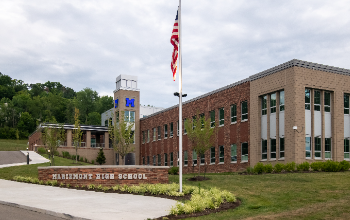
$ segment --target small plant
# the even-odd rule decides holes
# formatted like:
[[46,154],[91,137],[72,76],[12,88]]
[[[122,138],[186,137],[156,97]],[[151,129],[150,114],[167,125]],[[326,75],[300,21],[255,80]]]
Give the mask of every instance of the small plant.
[[109,188],[111,187],[102,187],[102,190],[105,192],[111,189]]
[[59,156],[59,152],[57,151],[55,151],[54,154],[55,156]]
[[43,180],[39,180],[39,182],[37,182],[41,185],[44,185],[44,181]]
[[273,166],[270,164],[266,164],[264,167],[264,172],[267,173],[271,173],[273,170]]
[[102,190],[103,186],[102,188],[102,185],[98,185],[97,188],[98,190]]
[[295,162],[292,162],[285,164],[284,170],[288,172],[294,172],[296,168],[296,166]]
[[284,164],[279,163],[275,164],[275,166],[273,167],[273,171],[276,173],[278,173],[282,172],[282,171],[284,168]]
[[97,156],[96,160],[97,164],[98,162],[100,166],[101,165],[105,163],[106,163],[106,158],[105,156],[102,148],[100,148],[100,150]]
[[39,147],[38,152],[40,155],[48,153],[47,152],[45,148],[40,148]]
[[297,170],[300,171],[309,171],[310,165],[308,162],[304,162],[298,165],[297,166]]
[[350,168],[350,163],[347,161],[344,160],[339,163],[340,169],[342,171],[348,171]]
[[327,161],[323,163],[322,170],[322,171],[329,172],[335,172],[340,171],[341,167],[340,165],[339,167],[339,162],[336,162],[331,160],[327,160]]
[[70,184],[66,184],[66,187],[69,188],[70,188],[71,185]]
[[178,175],[179,169],[179,167],[172,167],[168,170],[168,174],[173,175]]
[[259,174],[263,173],[265,169],[263,164],[259,162],[260,163],[257,163],[254,167],[254,172]]
[[84,158],[82,156],[80,159],[81,162],[84,162]]
[[87,188],[90,189],[95,189],[96,188],[94,184],[89,184]]
[[314,171],[321,171],[322,170],[323,162],[314,162],[310,164],[310,168]]
[[77,183],[77,185],[75,185],[75,188],[79,188],[80,187]]
[[65,184],[61,182],[59,186],[62,187],[66,186],[65,185]]
[[95,162],[93,159],[91,162],[94,166]]
[[119,185],[116,185],[112,187],[112,190],[115,191],[119,190]]
[[254,168],[249,166],[249,168],[248,166],[246,172],[249,174],[253,174],[254,172]]
[[86,157],[85,159],[85,163],[88,163],[88,161]]

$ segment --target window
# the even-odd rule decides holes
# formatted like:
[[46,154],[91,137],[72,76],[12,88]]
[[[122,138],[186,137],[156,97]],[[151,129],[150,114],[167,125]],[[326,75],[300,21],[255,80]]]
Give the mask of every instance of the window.
[[276,159],[276,139],[270,139],[270,159]]
[[314,92],[314,111],[320,111],[321,107],[321,92],[316,90]]
[[158,140],[161,140],[161,126],[158,126]]
[[245,101],[241,103],[242,113],[242,121],[248,120],[248,105],[247,101]]
[[[185,125],[184,128],[184,134],[187,134],[187,131]],[[186,117],[183,121],[184,126],[187,120]]]
[[306,110],[310,110],[310,99],[311,101],[310,97],[311,99],[310,94],[310,89],[305,89],[305,108]]
[[156,166],[156,156],[153,156],[153,166]]
[[235,144],[231,144],[231,162],[236,162],[237,160],[237,145]]
[[167,128],[167,124],[165,125],[164,126],[164,138],[167,138],[168,134]]
[[325,159],[331,159],[331,138],[325,138]]
[[210,152],[210,159],[211,157],[210,162],[211,164],[215,164],[215,147],[211,147]]
[[305,146],[306,154],[306,158],[311,158],[311,137],[305,137]]
[[344,139],[344,158],[345,160],[349,160],[350,159],[349,154],[350,154],[349,149],[349,139]]
[[192,119],[192,130],[194,130],[196,126],[196,116],[193,116]]
[[[118,110],[116,113],[116,122],[119,122],[119,114],[120,114]],[[112,119],[113,118],[110,118],[110,122]]]
[[280,154],[279,158],[284,158],[285,157],[284,153],[285,149],[284,150],[285,147],[285,143],[284,138],[280,138],[279,140],[279,144],[280,148],[279,153]]
[[150,141],[150,133],[148,129],[147,131],[147,143],[151,142]]
[[143,157],[143,165],[145,165],[145,157]]
[[171,152],[170,155],[170,166],[173,166],[173,152]]
[[153,141],[156,141],[156,128],[153,128]]
[[135,111],[125,111],[124,114],[124,121],[129,122],[135,122]]
[[220,108],[219,111],[219,126],[223,126],[224,124],[224,108]]
[[231,123],[235,123],[237,121],[237,117],[236,104],[232,104],[234,105],[231,105]]
[[108,127],[108,120],[105,120],[105,127]]
[[179,136],[179,120],[177,123],[177,136]]
[[265,160],[267,159],[267,140],[262,140],[262,159]]
[[215,127],[215,110],[214,110],[210,112],[210,117],[211,121],[210,125],[211,123],[211,127]]
[[204,127],[204,123],[205,117],[204,113],[203,113],[199,115],[201,122],[201,129],[205,128]]
[[279,102],[280,107],[280,111],[284,111],[284,105],[285,101],[284,96],[284,91],[280,91],[280,104]]
[[219,149],[219,161],[220,163],[224,163],[224,146],[220,146]]
[[158,159],[158,166],[161,166],[161,155],[159,154],[157,155]]
[[197,154],[193,149],[192,156],[193,165],[197,165]]
[[344,94],[344,114],[349,114],[349,95]]
[[151,164],[150,163],[150,159],[148,155],[147,157],[147,165]]
[[262,97],[262,115],[267,115],[267,96],[266,95]]
[[130,131],[130,139],[132,136],[133,142],[131,143],[135,144],[135,134],[134,136],[135,131],[131,130],[133,131]]
[[200,160],[201,164],[205,164],[205,154],[201,154],[200,156]]
[[275,113],[276,111],[276,93],[272,93],[274,94],[271,94],[270,99],[270,113]]
[[241,150],[242,154],[241,158],[241,162],[244,161],[248,161],[248,143],[242,143]]
[[164,166],[168,166],[167,157],[167,153],[164,153]]
[[330,112],[331,100],[330,94],[329,92],[325,92],[324,95],[324,108],[325,112]]
[[188,164],[188,155],[187,151],[184,151],[184,165],[187,166]]
[[146,143],[145,142],[145,131],[142,131],[142,144]]
[[170,125],[170,137],[173,137],[173,122],[171,122]]
[[315,149],[314,154],[315,152],[315,158],[319,158],[318,159],[322,158],[321,155],[321,138],[317,137],[315,137]]

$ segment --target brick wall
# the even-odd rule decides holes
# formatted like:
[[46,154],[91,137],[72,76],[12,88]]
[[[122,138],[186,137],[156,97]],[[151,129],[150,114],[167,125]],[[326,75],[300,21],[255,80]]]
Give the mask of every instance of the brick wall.
[[39,180],[57,180],[59,184],[62,183],[67,184],[71,184],[72,186],[79,185],[85,185],[94,184],[95,186],[100,185],[109,186],[113,186],[117,184],[121,184],[136,185],[142,183],[156,184],[159,183],[168,183],[168,171],[169,167],[133,166],[75,166],[69,167],[65,166],[63,167],[53,166],[51,167],[38,167],[38,174]]
[[[219,108],[224,108],[224,126],[221,127],[215,142],[216,160],[215,164],[209,164],[201,167],[201,171],[214,172],[222,172],[237,171],[246,168],[249,164],[250,158],[248,162],[241,163],[241,143],[247,142],[249,147],[250,138],[249,134],[250,130],[250,110],[249,106],[250,100],[250,83],[246,82],[241,84],[189,103],[183,105],[183,119],[187,118],[191,118],[199,112],[199,114],[204,113],[206,118],[210,117],[209,112],[215,110],[217,126],[219,119]],[[150,156],[150,163],[152,163],[153,155],[161,154],[161,164],[164,165],[164,153],[168,154],[168,165],[170,165],[170,153],[174,152],[174,166],[177,166],[177,156],[179,140],[177,134],[178,107],[141,120],[141,131],[147,132],[150,129],[150,143],[141,144],[140,153],[140,163],[144,157],[147,164],[147,156]],[[198,166],[192,167],[192,150],[190,142],[188,140],[187,135],[183,135],[183,151],[188,151],[188,166],[183,166],[183,172],[186,173],[198,172]],[[241,122],[241,101],[248,101],[248,121]],[[231,125],[230,107],[233,103],[237,105],[237,122]],[[237,162],[231,164],[231,144],[237,144]],[[158,140],[158,136],[153,142],[153,128],[157,128],[158,134],[158,126],[161,126],[161,140]],[[224,145],[224,163],[219,163],[219,146]],[[170,130],[170,123],[173,122],[174,128],[174,136],[169,138]],[[168,124],[168,138],[164,138],[164,125]],[[206,162],[210,163],[210,150],[205,155]],[[140,135],[140,143],[142,143],[142,135]],[[200,162],[199,156],[196,161]]]

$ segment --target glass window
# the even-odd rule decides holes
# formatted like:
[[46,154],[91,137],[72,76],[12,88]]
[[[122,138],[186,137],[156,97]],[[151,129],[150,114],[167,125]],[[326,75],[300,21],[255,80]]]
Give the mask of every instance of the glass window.
[[148,129],[147,131],[147,143],[151,142],[150,141],[150,133]]
[[270,139],[270,159],[276,159],[276,139]]
[[344,95],[344,114],[349,114],[349,95],[345,94]]
[[284,153],[285,149],[285,143],[284,138],[280,138],[279,141],[280,151],[279,152],[280,156],[278,157],[283,158],[285,157]]
[[[185,125],[184,128],[184,134],[187,134],[187,131]],[[187,119],[185,118],[183,121],[183,126],[185,124]]]
[[130,134],[130,139],[132,136],[133,142],[131,143],[135,144],[135,137],[134,132],[136,131],[131,131]]
[[142,144],[146,143],[145,142],[145,131],[142,131]]
[[210,153],[211,157],[210,162],[211,164],[215,164],[215,147],[211,147],[210,151],[211,155]]
[[330,112],[331,100],[331,96],[329,92],[325,92],[324,95],[325,96],[324,99],[324,106],[325,112]]
[[305,137],[305,146],[306,154],[306,158],[311,158],[311,137]]
[[108,127],[108,120],[105,120],[105,127]]
[[158,140],[161,140],[161,126],[158,126]]
[[143,165],[145,165],[145,157],[143,157]]
[[150,165],[150,159],[148,155],[147,158],[147,165]]
[[284,96],[284,91],[280,91],[280,104],[279,102],[280,106],[280,111],[284,111],[284,105],[285,101]]
[[215,110],[214,110],[210,112],[211,123],[211,127],[214,127],[215,125]]
[[247,101],[243,101],[241,104],[242,108],[242,121],[248,120],[248,105]]
[[275,113],[276,111],[276,93],[272,93],[274,94],[271,94],[270,99],[270,113]]
[[320,91],[315,90],[314,93],[314,110],[316,111],[320,111],[321,107],[321,95]]
[[173,152],[171,152],[170,155],[170,166],[173,166]]
[[349,160],[350,159],[349,154],[350,154],[349,149],[349,140],[348,139],[344,139],[344,159]]
[[170,137],[173,137],[173,122],[171,122],[170,125]]
[[154,154],[153,159],[153,166],[156,166],[156,156]]
[[237,145],[235,144],[231,144],[231,162],[237,161]]
[[158,166],[161,166],[161,155],[159,154],[157,155],[158,159]]
[[201,129],[205,128],[204,127],[204,123],[205,117],[204,113],[203,113],[198,116],[200,116],[201,124]]
[[165,125],[164,126],[164,138],[167,138],[168,134],[167,128],[167,124]]
[[193,149],[192,153],[192,157],[193,165],[197,165],[197,154]]
[[156,141],[156,128],[153,128],[153,141]]
[[315,142],[315,149],[314,154],[315,152],[315,158],[322,158],[321,155],[321,138],[317,137],[314,138]]
[[248,161],[248,143],[242,143],[241,148],[242,148],[241,150],[242,154],[241,157],[241,161]]
[[325,138],[325,159],[329,159],[333,158],[331,156],[331,138]]
[[205,164],[205,154],[201,154],[200,156],[200,160],[201,164]]
[[219,162],[222,163],[224,162],[224,146],[220,146],[219,149]]
[[[116,122],[119,122],[119,113],[120,115],[119,111],[116,111]],[[110,121],[112,121],[112,118],[110,118]]]
[[187,151],[184,151],[184,165],[187,166],[188,164],[188,155]]
[[231,105],[231,123],[235,123],[237,121],[237,117],[236,104],[232,104],[234,105]]
[[262,97],[262,115],[266,115],[267,113],[267,95],[266,95]]
[[305,89],[305,108],[306,110],[310,110],[310,102],[311,104],[310,99],[311,101],[310,93],[310,89]]
[[192,119],[192,129],[194,130],[196,126],[196,121],[195,123],[196,119],[196,116],[193,116]]
[[167,153],[164,153],[164,166],[168,166],[167,157]]
[[220,108],[219,111],[219,126],[223,126],[224,124],[224,108]]
[[262,159],[265,160],[267,159],[267,140],[262,140]]
[[133,111],[125,111],[124,114],[124,120],[127,122],[135,122],[135,112]]

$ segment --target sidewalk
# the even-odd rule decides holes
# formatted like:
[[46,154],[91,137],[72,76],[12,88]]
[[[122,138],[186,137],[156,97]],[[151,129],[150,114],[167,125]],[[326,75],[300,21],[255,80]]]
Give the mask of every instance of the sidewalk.
[[[29,153],[29,157],[31,161],[30,160],[29,164],[37,164],[49,162],[49,160],[45,158],[33,151],[20,151],[26,156],[28,152]],[[28,163],[24,162],[22,163],[16,163],[6,164],[0,165],[0,168],[15,166],[25,165]]]
[[113,219],[140,219],[155,218],[168,215],[171,207],[177,202],[172,200],[147,196],[125,194],[107,193],[70,189],[48,186],[24,183],[5,180],[0,179],[0,203],[46,213],[55,216],[68,219],[92,219],[96,220]]

